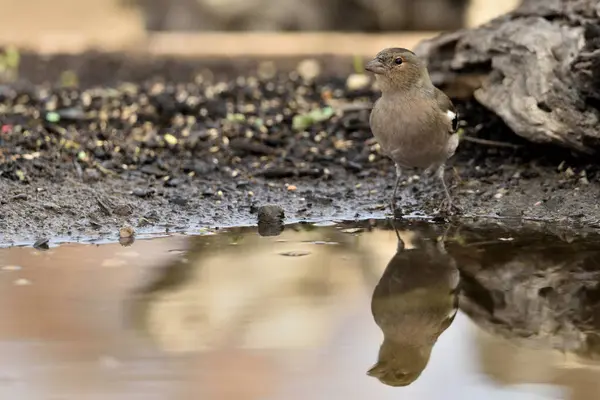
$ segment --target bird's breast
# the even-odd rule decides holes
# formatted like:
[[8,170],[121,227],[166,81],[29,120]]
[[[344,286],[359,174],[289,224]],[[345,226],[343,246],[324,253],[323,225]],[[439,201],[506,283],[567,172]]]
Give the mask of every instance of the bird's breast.
[[373,109],[370,120],[372,132],[383,152],[402,168],[425,168],[445,162],[448,156],[448,145],[450,137],[446,121],[434,114],[434,110],[429,110],[425,107],[419,107],[415,105],[405,104],[401,106],[380,101]]

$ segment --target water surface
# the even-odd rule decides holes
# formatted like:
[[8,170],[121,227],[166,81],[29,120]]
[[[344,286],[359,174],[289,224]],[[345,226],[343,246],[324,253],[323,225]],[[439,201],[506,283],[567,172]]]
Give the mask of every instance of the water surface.
[[290,225],[278,236],[261,237],[255,228],[230,229],[213,235],[171,237],[137,241],[126,247],[117,244],[65,244],[42,251],[27,247],[0,249],[0,399],[231,399],[242,400],[299,399],[591,399],[600,391],[600,238],[592,232],[575,232],[537,225],[435,225],[424,221],[397,223],[401,242],[388,222],[368,221],[328,226]]

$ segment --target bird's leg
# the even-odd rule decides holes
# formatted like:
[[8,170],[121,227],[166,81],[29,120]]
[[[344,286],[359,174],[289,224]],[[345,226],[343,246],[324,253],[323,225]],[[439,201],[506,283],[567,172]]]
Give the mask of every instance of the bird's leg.
[[453,188],[457,187],[460,182],[462,182],[462,178],[459,173],[456,167],[454,167],[452,169],[454,174],[454,178],[455,178],[456,182],[455,184],[450,187]]
[[396,179],[392,197],[391,204],[391,209],[393,214],[393,218],[397,217],[396,216],[396,209],[395,204],[396,206],[396,201],[397,191],[400,183],[401,175],[401,170],[397,165],[396,167]]
[[442,203],[440,208],[446,211],[461,211],[460,208],[453,203],[451,194],[450,193],[445,180],[445,175],[444,173],[445,165],[443,164],[439,166],[436,172],[437,177],[441,180],[444,190],[446,198]]

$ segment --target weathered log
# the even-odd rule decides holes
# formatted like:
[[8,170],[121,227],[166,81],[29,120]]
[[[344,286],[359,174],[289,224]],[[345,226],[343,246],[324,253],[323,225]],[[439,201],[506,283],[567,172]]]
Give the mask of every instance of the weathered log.
[[468,95],[497,115],[517,134],[533,142],[556,144],[585,153],[597,153],[600,147],[600,3],[596,0],[524,0],[516,10],[477,28],[444,34],[422,43],[414,50],[427,61],[435,84],[446,89],[451,96]]

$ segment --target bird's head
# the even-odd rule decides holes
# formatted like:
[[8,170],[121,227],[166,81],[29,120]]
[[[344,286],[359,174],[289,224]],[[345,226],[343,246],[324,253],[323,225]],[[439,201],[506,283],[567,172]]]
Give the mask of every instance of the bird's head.
[[413,52],[404,48],[386,48],[379,52],[376,57],[366,64],[365,69],[375,74],[375,76],[382,91],[407,89],[427,85],[430,81],[425,63]]
[[421,374],[429,362],[432,347],[427,345],[416,346],[408,343],[396,343],[384,340],[379,352],[379,358],[377,362],[367,373],[368,375],[376,378],[381,382],[389,386],[396,387],[407,386],[414,382]]

